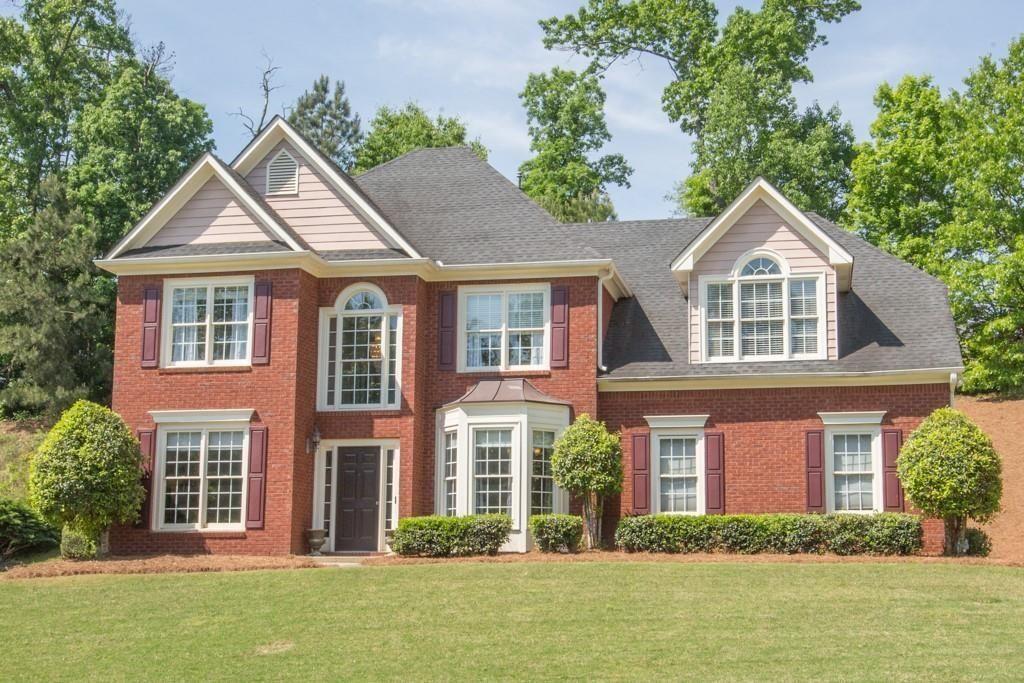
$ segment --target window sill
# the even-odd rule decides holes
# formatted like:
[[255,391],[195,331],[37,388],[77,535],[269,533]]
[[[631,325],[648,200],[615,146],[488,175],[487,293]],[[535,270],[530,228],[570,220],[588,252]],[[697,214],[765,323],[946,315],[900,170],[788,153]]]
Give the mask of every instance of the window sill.
[[543,368],[516,370],[469,369],[462,369],[458,370],[458,374],[470,376],[479,376],[522,377],[539,377],[550,376],[552,372],[551,368]]
[[318,406],[316,412],[319,413],[400,413],[402,410],[401,406],[374,406],[366,407],[362,406],[344,407],[332,407]]
[[159,374],[164,375],[203,373],[247,373],[252,371],[252,365],[214,365],[210,366],[177,366],[163,367],[159,368]]
[[247,537],[247,533],[245,529],[231,530],[184,529],[164,529],[158,528],[150,530],[154,533],[165,535],[172,535],[176,534],[185,535],[200,535],[206,537],[212,537],[232,539],[243,539]]

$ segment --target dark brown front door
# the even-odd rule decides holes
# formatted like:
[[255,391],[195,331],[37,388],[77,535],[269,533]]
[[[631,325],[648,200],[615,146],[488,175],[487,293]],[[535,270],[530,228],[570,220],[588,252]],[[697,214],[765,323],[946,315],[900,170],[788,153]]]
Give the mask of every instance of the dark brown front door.
[[380,476],[379,467],[380,449],[376,447],[348,447],[337,449],[337,494],[338,516],[336,523],[335,551],[374,551],[378,549]]

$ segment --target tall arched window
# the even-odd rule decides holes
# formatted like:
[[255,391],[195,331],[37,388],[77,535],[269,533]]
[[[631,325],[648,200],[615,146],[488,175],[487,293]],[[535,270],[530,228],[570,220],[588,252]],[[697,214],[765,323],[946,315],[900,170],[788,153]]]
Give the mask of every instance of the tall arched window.
[[322,409],[352,409],[397,408],[400,403],[399,381],[400,367],[400,307],[388,305],[385,294],[373,285],[361,284],[346,289],[338,298],[335,307],[321,311],[322,359],[320,402]]
[[703,355],[706,360],[771,360],[793,358],[824,358],[824,325],[819,320],[823,307],[824,273],[792,273],[784,259],[773,253],[753,253],[740,258],[729,276],[702,278],[703,316]]

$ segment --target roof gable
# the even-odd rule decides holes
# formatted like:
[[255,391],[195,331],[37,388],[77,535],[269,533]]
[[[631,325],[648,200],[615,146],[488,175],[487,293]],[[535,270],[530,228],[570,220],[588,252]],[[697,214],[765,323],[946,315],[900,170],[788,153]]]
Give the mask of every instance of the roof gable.
[[840,291],[848,291],[852,281],[853,256],[837,242],[780,193],[776,188],[763,178],[759,177],[752,182],[724,211],[715,218],[692,240],[672,262],[671,268],[678,279],[684,279],[693,271],[698,260],[759,202],[763,202],[790,226],[815,249],[825,256],[828,262],[836,270]]
[[303,251],[308,248],[258,196],[254,194],[244,181],[222,162],[210,153],[205,153],[162,198],[111,251],[107,258],[115,258],[127,250],[140,248],[148,245],[155,236],[214,178],[226,189],[230,199],[245,211],[269,237],[282,242],[292,250]]
[[[388,243],[382,246],[403,249],[410,257],[421,258],[420,252],[397,230],[372,201],[360,189],[351,178],[320,152],[280,116],[276,116],[239,154],[231,164],[233,169],[243,176],[248,176],[284,140],[309,166],[325,184],[334,190],[377,234]],[[303,180],[300,176],[300,189]]]
[[252,213],[242,204],[217,176],[213,174],[193,196],[189,198],[143,246],[153,247],[201,244],[258,242],[271,242],[274,238]]

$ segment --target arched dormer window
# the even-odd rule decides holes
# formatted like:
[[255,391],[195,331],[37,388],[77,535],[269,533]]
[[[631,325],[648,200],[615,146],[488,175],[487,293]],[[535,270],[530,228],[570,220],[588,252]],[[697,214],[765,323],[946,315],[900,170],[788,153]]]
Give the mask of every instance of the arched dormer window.
[[337,298],[334,306],[321,309],[321,349],[318,400],[320,410],[394,409],[400,407],[401,306],[390,306],[383,291],[368,282],[347,287]]
[[772,252],[757,251],[740,256],[729,276],[702,278],[702,356],[707,361],[777,360],[793,358],[825,358],[824,321],[824,273],[791,273],[785,259]]
[[285,195],[298,193],[298,175],[299,169],[297,161],[287,150],[283,149],[268,163],[266,178],[266,195]]

